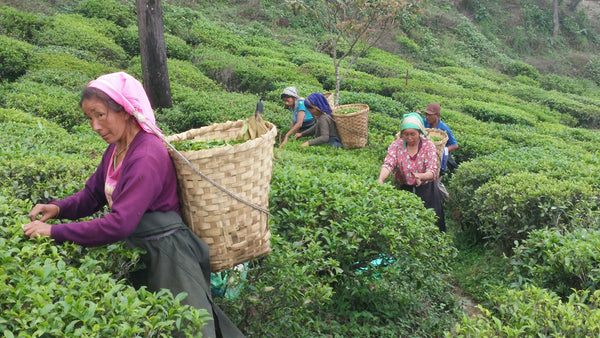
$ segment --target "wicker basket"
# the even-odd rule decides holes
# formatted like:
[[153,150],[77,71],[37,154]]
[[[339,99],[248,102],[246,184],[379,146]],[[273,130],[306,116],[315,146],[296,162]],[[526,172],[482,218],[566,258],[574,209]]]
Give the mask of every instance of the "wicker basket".
[[436,148],[437,152],[437,177],[439,178],[444,151],[445,146],[448,140],[448,136],[446,132],[442,130],[438,129],[430,128],[426,128],[425,131],[429,140],[433,136],[439,137],[441,140],[433,142]]
[[332,111],[334,110],[335,106],[335,100],[334,93],[331,92],[327,92],[323,94],[326,98],[328,101],[330,107]]
[[[188,226],[210,246],[211,271],[216,272],[230,268],[238,264],[264,255],[270,252],[270,231],[268,227],[268,214],[239,200],[219,189],[209,181],[204,179],[179,157],[173,150],[169,149],[177,173],[182,217]],[[268,210],[269,192],[272,172],[273,148],[277,131],[273,124],[265,122],[269,131],[260,137],[239,144],[201,150],[180,152],[197,169],[207,177],[244,200]],[[246,122],[241,120],[234,122],[219,123],[167,137],[167,141],[172,142],[187,140],[206,141],[219,139],[233,140]]]
[[[349,104],[337,106],[333,111],[332,116],[336,124],[337,130],[341,140],[344,149],[351,149],[362,148],[366,145],[368,136],[367,131],[369,106],[365,104]],[[339,114],[335,112],[346,108],[357,108],[360,110],[356,113],[344,114]]]

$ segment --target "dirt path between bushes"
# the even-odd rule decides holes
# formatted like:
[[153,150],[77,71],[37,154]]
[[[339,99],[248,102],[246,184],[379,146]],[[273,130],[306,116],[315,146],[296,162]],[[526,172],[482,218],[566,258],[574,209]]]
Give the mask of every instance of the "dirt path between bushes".
[[482,312],[477,306],[478,304],[465,294],[463,292],[459,285],[454,285],[454,291],[456,295],[460,298],[460,304],[463,309],[468,316],[471,317],[481,314],[482,314]]

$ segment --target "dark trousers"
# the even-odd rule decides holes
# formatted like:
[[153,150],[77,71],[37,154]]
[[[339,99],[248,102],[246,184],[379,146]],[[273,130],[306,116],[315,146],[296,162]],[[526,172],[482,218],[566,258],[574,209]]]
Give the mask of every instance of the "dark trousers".
[[209,249],[208,245],[193,233],[183,222],[180,216],[174,212],[149,212],[144,215],[135,231],[126,241],[128,246],[143,249],[146,253],[141,257],[146,267],[133,273],[130,279],[136,288],[145,285],[149,291],[154,292],[164,288],[169,290],[175,295],[181,292],[187,292],[188,296],[182,300],[182,304],[187,304],[199,309],[206,309],[213,318],[202,330],[202,336],[207,337],[245,337],[241,332],[212,299],[210,287],[210,276]]
[[434,181],[422,185],[418,187],[410,185],[402,185],[400,189],[412,192],[418,196],[423,200],[425,208],[430,208],[434,210],[438,218],[436,224],[440,230],[445,233],[446,229],[444,214],[441,197],[438,186]]

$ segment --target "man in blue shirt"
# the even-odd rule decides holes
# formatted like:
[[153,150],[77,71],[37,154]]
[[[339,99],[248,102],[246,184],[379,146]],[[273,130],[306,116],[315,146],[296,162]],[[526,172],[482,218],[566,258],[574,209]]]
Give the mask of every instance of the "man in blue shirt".
[[458,148],[458,144],[451,130],[445,123],[441,121],[440,117],[441,107],[439,103],[433,102],[427,105],[425,112],[426,116],[423,121],[425,128],[433,128],[442,130],[446,132],[448,136],[448,140],[446,143],[446,148],[444,154],[444,158],[442,161],[442,166],[441,170],[443,174],[449,169],[447,164],[449,162],[455,165],[450,153]]

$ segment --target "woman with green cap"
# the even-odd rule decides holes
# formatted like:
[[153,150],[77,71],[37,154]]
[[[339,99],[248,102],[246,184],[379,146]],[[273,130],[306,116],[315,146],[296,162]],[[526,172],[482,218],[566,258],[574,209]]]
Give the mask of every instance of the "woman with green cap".
[[420,115],[416,113],[404,114],[402,121],[400,137],[388,147],[388,152],[380,171],[379,180],[381,185],[395,169],[394,178],[400,189],[413,192],[423,200],[426,208],[433,208],[438,217],[437,226],[442,231],[446,231],[444,216],[439,189],[435,183],[437,170],[437,151],[433,142],[425,138],[425,129]]

